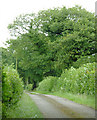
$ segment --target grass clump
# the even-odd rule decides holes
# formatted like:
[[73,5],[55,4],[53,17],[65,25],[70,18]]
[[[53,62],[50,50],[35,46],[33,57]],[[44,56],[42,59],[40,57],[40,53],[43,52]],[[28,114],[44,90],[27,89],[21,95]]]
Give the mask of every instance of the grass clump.
[[43,117],[41,113],[35,104],[32,100],[30,96],[25,93],[23,93],[21,100],[17,103],[18,104],[8,109],[7,114],[8,112],[7,118],[43,118]]

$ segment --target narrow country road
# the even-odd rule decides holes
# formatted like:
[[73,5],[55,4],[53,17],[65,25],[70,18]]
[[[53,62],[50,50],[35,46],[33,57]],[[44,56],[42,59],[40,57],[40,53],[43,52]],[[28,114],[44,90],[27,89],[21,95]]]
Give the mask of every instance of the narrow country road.
[[64,98],[56,97],[58,96],[48,95],[40,94],[36,93],[38,94],[33,94],[27,93],[33,100],[36,104],[41,112],[43,114],[44,118],[95,118],[95,110],[91,108],[84,106],[68,100]]

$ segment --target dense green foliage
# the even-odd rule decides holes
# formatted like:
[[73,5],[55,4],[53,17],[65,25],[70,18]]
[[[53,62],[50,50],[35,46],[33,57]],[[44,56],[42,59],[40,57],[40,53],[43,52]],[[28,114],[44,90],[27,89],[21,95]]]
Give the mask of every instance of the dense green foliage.
[[5,65],[12,65],[10,64],[15,63],[15,59],[13,55],[12,50],[9,51],[8,49],[2,47],[0,51],[2,54],[2,64]]
[[[62,75],[58,78],[50,77],[49,79],[49,77],[45,79],[41,82],[40,83],[38,88],[37,89],[37,90],[42,91],[57,91],[70,92],[75,94],[79,94],[94,95],[95,93],[95,62],[93,63],[88,63],[83,65],[77,69],[73,67],[72,66],[69,70],[65,70],[64,74],[63,72]],[[52,81],[56,80],[56,82],[54,82]]]
[[26,90],[31,91],[32,89],[33,84],[29,84],[26,86]]
[[75,62],[73,63],[73,67],[78,68],[82,65],[88,63],[92,63],[96,61],[96,59],[95,54],[91,54],[93,55],[85,56],[81,56],[81,58],[80,58]]
[[50,93],[53,89],[54,85],[55,85],[58,78],[57,77],[49,76],[50,77],[46,77],[43,81],[39,83],[39,88],[38,86],[37,90],[45,91],[49,91]]
[[10,66],[6,66],[3,68],[2,79],[2,103],[3,107],[2,111],[3,113],[3,117],[5,117],[7,113],[6,114],[6,109],[8,109],[8,107],[12,106],[12,105],[17,103],[21,97],[21,95],[23,92],[23,85],[22,80],[23,79],[19,78],[19,75],[15,69],[14,70],[12,65]]
[[[33,14],[27,14],[18,16],[13,22],[12,24],[9,24],[8,28],[10,32],[15,38],[16,39],[11,39],[7,41],[9,47],[7,48],[7,52],[11,54],[13,61],[12,61],[16,66],[21,77],[22,75],[25,85],[29,84],[33,84],[33,89],[37,87],[39,82],[43,80],[44,77],[53,76],[59,77],[65,69],[69,69],[72,65],[73,66],[77,68],[83,64],[86,63],[90,62],[94,62],[94,58],[92,57],[90,61],[84,62],[84,58],[87,59],[87,57],[92,55],[93,54],[97,53],[97,51],[95,48],[95,18],[94,14],[87,11],[78,6],[74,6],[76,7],[66,9],[66,7],[50,9],[41,11],[36,15],[32,13]],[[10,65],[10,61],[8,61],[8,55],[6,55],[7,58],[2,57],[7,60],[6,62]],[[3,54],[7,54],[6,53],[5,49],[3,53]]]

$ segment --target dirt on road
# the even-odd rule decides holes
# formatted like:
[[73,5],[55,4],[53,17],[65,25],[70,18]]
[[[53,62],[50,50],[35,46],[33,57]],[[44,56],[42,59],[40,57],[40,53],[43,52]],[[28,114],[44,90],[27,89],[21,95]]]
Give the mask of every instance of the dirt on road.
[[38,94],[37,92],[37,94],[33,94],[27,93],[33,100],[35,102],[39,109],[42,114],[43,114],[44,118],[95,118],[95,110],[91,108],[87,107],[83,105],[81,105],[71,101],[64,98],[59,97],[51,95]]

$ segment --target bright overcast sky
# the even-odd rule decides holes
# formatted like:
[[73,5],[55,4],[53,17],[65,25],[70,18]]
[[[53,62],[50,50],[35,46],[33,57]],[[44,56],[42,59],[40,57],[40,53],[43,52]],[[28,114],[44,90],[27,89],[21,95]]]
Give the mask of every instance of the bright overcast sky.
[[68,7],[72,7],[76,5],[80,5],[81,6],[87,10],[91,12],[95,12],[95,4],[96,0],[1,0],[0,5],[0,47],[2,46],[4,47],[3,41],[4,42],[9,38],[9,33],[7,29],[8,24],[12,23],[15,18],[16,17],[21,14],[32,13],[32,12],[36,13],[40,10],[51,8],[58,7],[66,6],[68,9]]

